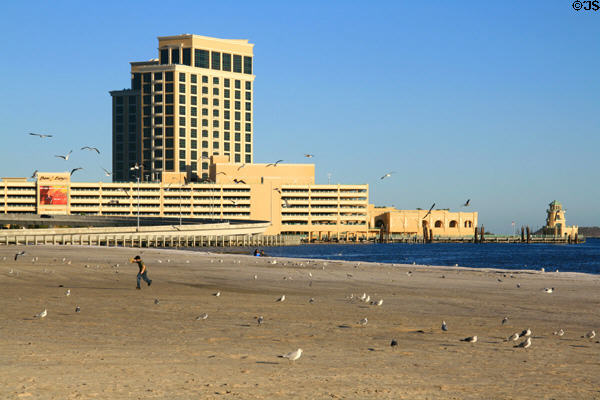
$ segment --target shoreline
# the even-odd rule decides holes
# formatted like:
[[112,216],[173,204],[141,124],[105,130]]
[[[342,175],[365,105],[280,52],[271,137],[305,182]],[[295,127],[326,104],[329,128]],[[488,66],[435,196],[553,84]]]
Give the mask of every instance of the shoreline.
[[[580,337],[593,329],[599,332],[597,313],[600,302],[598,275],[566,272],[511,271],[477,268],[389,264],[244,255],[175,249],[36,246],[0,247],[0,373],[4,378],[0,386],[1,398],[220,398],[228,395],[243,399],[388,398],[432,399],[527,398],[598,398],[600,342]],[[134,290],[137,266],[127,261],[139,253],[146,263],[153,285]],[[524,329],[533,330],[531,349],[518,349],[505,338]],[[277,357],[301,347],[304,351],[300,359],[293,362]],[[384,303],[380,307],[356,300],[363,292]],[[478,343],[465,343],[460,340],[473,334],[479,337]],[[42,320],[32,316],[47,308],[48,316]],[[15,262],[12,257],[21,249],[27,252]],[[558,328],[567,331],[562,338],[552,334]],[[440,329],[442,320],[449,324],[447,333]],[[556,288],[551,295],[542,291],[547,286]],[[257,325],[258,316],[265,316],[263,325]],[[203,313],[209,314],[206,320],[196,320]],[[368,325],[357,323],[366,316]],[[285,294],[285,302],[274,301]],[[393,338],[399,346],[389,347]]]

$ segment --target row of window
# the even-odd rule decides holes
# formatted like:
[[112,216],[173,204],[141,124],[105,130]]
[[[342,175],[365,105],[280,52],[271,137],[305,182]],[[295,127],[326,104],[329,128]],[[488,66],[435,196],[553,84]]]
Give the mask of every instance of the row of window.
[[219,70],[238,73],[252,74],[252,57],[201,49],[196,49],[186,48],[181,49],[177,48],[163,48],[159,50],[159,61],[160,65],[179,64],[193,66],[200,68]]

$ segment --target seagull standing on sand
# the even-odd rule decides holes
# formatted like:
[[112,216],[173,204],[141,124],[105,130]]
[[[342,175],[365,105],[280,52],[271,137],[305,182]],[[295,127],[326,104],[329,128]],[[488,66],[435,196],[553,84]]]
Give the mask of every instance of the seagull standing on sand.
[[77,313],[79,313],[81,310],[79,306],[77,304],[75,311]]
[[68,161],[69,157],[72,152],[72,150],[71,150],[65,155],[55,155],[55,157],[63,159],[66,161]]
[[508,321],[508,317],[504,317],[502,320],[502,325],[503,325]]
[[198,320],[206,320],[208,318],[208,314],[206,313],[204,313],[200,315],[195,319]]
[[518,340],[520,336],[519,333],[514,333],[514,334],[508,337],[507,340],[508,341],[514,341]]
[[66,293],[65,291],[65,296],[68,296],[66,297],[70,296],[71,292],[70,289],[67,289]]
[[276,302],[284,302],[285,300],[285,295],[282,295],[281,297],[276,300]]
[[21,251],[17,253],[16,253],[14,257],[14,260],[17,261],[18,257],[26,254],[26,252],[25,251]]
[[521,332],[519,336],[522,337],[526,337],[531,336],[532,332],[530,329],[526,329]]
[[286,358],[290,360],[290,361],[294,361],[298,360],[301,356],[303,351],[301,348],[298,348],[298,349],[292,352],[288,353],[284,355],[278,356],[281,358]]
[[259,326],[262,325],[262,324],[264,320],[263,316],[259,316],[257,319],[257,323]]
[[551,288],[545,288],[542,290],[546,293],[553,293],[554,289],[553,287]]
[[554,335],[563,336],[565,332],[563,331],[565,330],[561,329],[558,331],[553,332]]
[[514,346],[516,348],[525,348],[525,349],[530,347],[531,345],[531,338],[529,337],[527,337],[527,339],[519,344]]
[[41,318],[39,319],[46,317],[47,315],[47,309],[44,309],[43,311],[39,313],[34,316],[36,318]]
[[221,292],[219,291],[215,293],[214,292],[213,296],[218,297],[221,295]]
[[443,321],[441,327],[442,331],[448,331],[448,329],[447,325],[445,321]]
[[469,337],[462,339],[460,340],[463,341],[471,343],[476,343],[478,338],[477,336],[471,336],[473,337]]
[[366,317],[362,319],[358,322],[358,324],[363,326],[367,325],[368,321],[368,320]]
[[596,336],[596,334],[594,330],[593,330],[589,332],[585,335],[585,338],[592,339]]
[[398,344],[398,342],[394,339],[393,338],[390,344],[391,347],[396,347]]

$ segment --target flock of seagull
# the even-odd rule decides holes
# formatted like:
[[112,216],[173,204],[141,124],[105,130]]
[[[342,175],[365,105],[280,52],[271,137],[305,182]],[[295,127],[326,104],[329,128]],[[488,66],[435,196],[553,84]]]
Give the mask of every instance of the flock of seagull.
[[[527,349],[532,346],[532,330],[528,328],[518,332],[513,333],[504,340],[506,342],[515,342],[521,339],[526,339],[512,347]],[[384,299],[372,300],[370,295],[363,293],[360,296],[352,294],[346,298],[351,302],[359,301],[369,305],[378,307],[383,305]],[[288,359],[292,362],[298,360],[302,356],[303,350],[299,348],[291,352],[278,356],[279,357]],[[311,261],[303,262],[284,262],[280,265],[284,267],[288,265],[298,267],[302,267],[311,265]],[[478,342],[478,335],[473,335],[459,340],[461,341],[474,344]],[[35,318],[42,319],[48,316],[48,311],[46,308],[33,316]],[[580,337],[590,340],[596,338],[596,332],[592,330]],[[355,324],[361,327],[365,327],[369,322],[368,318],[364,317]],[[209,316],[206,312],[196,316],[196,320],[201,321],[207,320]],[[316,261],[312,261],[314,267],[320,264],[321,269],[325,270],[327,262]],[[14,258],[15,261],[27,254],[26,251],[20,251],[15,253]],[[257,325],[260,326],[264,323],[264,318],[261,314],[260,316],[255,317]],[[275,299],[275,302],[282,303],[286,301],[286,295],[284,294]],[[445,320],[441,324],[441,331],[448,332],[449,328]],[[563,329],[559,329],[552,334],[561,337],[566,333]],[[398,346],[398,342],[395,338],[391,340],[390,346],[393,348]],[[312,286],[313,273],[309,271],[307,274],[309,278],[309,286]],[[542,289],[546,293],[554,293],[555,287]],[[504,325],[508,322],[509,318],[505,316],[501,321],[501,325]],[[216,297],[221,297],[221,290],[211,294]],[[63,294],[67,297],[71,295],[71,290],[67,289]],[[278,264],[277,259],[272,259],[268,263],[274,265]],[[75,313],[81,312],[80,306],[76,304]],[[62,261],[70,265],[71,261],[63,257]],[[160,305],[160,300],[156,297],[153,304]],[[286,276],[283,279],[293,280],[292,276]],[[310,298],[309,303],[315,303],[315,298]],[[233,263],[241,264],[241,260],[234,260]],[[33,257],[32,262],[36,262],[39,257]],[[257,280],[258,276],[253,274],[253,280]],[[348,273],[346,276],[351,279],[353,275]],[[118,268],[120,264],[115,264],[112,268]],[[161,264],[163,261],[158,258],[157,263]],[[357,263],[354,268],[359,268],[360,263]],[[406,273],[411,276],[412,270]],[[170,258],[165,261],[170,264]],[[218,262],[223,263],[223,258]],[[214,263],[213,258],[209,262]],[[185,263],[190,264],[189,259]],[[3,257],[4,262],[7,257]],[[85,268],[89,267],[86,263]],[[118,269],[114,272],[119,273]],[[11,268],[10,275],[13,271]]]
[[[98,156],[101,152],[97,147],[89,146],[84,146],[79,150],[85,151],[97,152]],[[29,135],[38,137],[42,139],[51,138],[54,136],[50,134],[43,134],[31,132],[30,131]],[[68,161],[70,157],[74,150],[70,150],[69,152],[63,155],[59,154],[53,156],[63,160]],[[81,167],[77,167],[70,170],[71,177],[74,173],[84,169]],[[106,176],[110,176],[113,174],[104,168],[102,168]],[[36,176],[39,171],[35,170],[31,176],[32,180]]]

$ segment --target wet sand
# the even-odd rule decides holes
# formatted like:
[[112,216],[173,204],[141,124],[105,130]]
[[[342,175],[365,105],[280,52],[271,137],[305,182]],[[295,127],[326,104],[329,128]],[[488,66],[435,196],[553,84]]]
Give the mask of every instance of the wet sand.
[[[0,399],[38,399],[126,399],[133,398],[188,399],[192,398],[293,399],[359,398],[364,399],[587,399],[600,398],[600,338],[588,339],[580,337],[593,329],[600,333],[600,276],[572,273],[514,272],[457,268],[320,261],[149,249],[31,246],[0,248]],[[140,253],[147,265],[153,286],[135,290],[136,265],[127,263],[129,258]],[[505,338],[528,327],[534,332],[530,349],[514,348]],[[383,306],[373,306],[349,297],[364,293],[374,300],[384,299]],[[295,363],[277,356],[301,348],[305,351]],[[459,340],[477,334],[479,342],[471,344]],[[45,308],[49,311],[45,319],[32,318]],[[14,262],[14,252],[25,249],[27,253]],[[561,338],[552,334],[560,327],[567,332]],[[448,332],[440,330],[442,319],[448,323]],[[368,324],[362,327],[356,323],[366,316]],[[262,315],[265,322],[259,327],[255,318]],[[553,294],[544,293],[544,287],[555,287]],[[208,313],[207,320],[195,320],[202,313]],[[285,302],[274,301],[285,293]],[[504,316],[510,317],[506,324],[500,323]],[[399,344],[390,348],[392,338]]]

